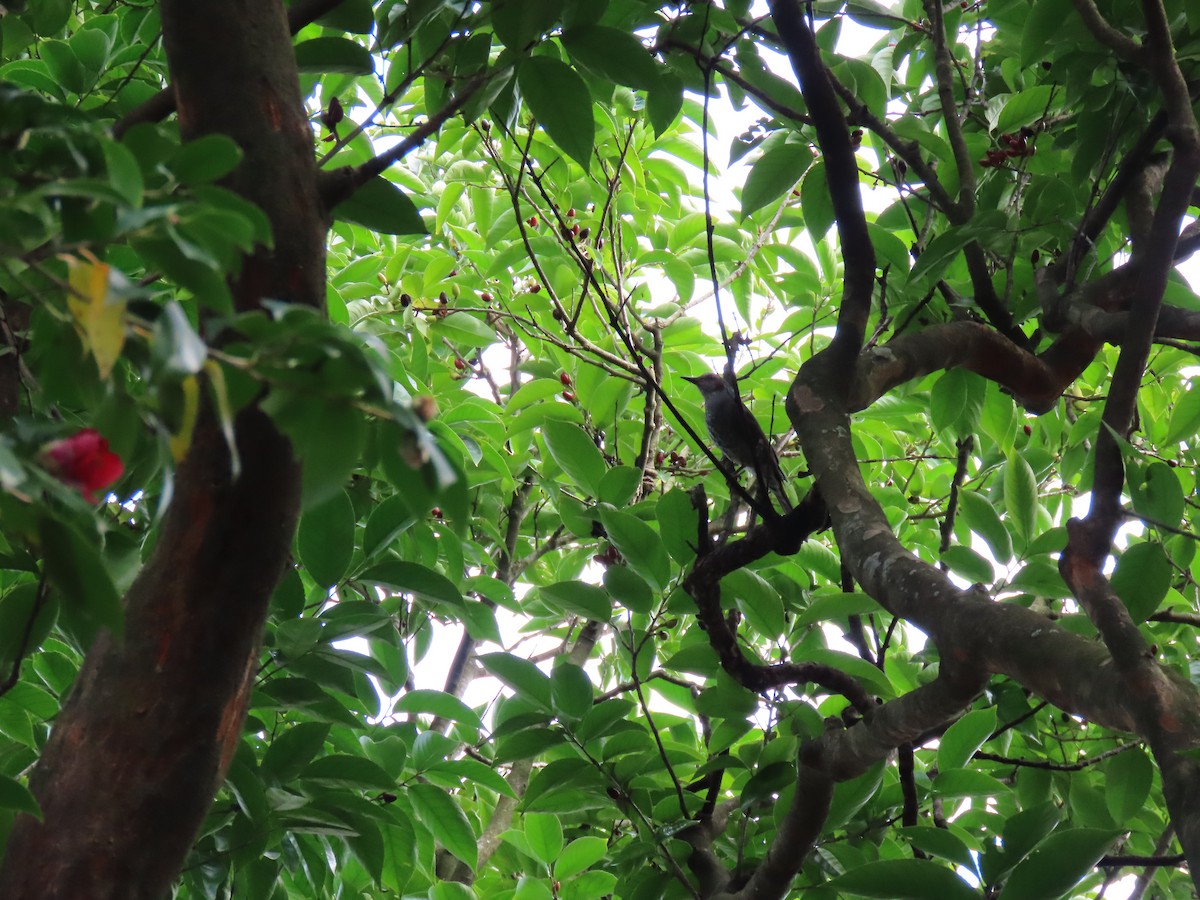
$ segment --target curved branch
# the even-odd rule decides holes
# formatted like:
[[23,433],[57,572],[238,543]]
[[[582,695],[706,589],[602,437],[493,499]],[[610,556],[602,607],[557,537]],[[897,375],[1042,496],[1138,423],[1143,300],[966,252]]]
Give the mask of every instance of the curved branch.
[[871,306],[876,265],[875,252],[868,233],[859,184],[857,165],[848,130],[826,67],[820,58],[815,38],[805,21],[799,0],[776,0],[771,4],[773,18],[800,85],[801,91],[813,119],[819,145],[822,151],[845,267],[844,284],[836,334],[828,349],[838,357],[847,372],[864,343]]
[[322,174],[319,180],[320,192],[326,209],[330,210],[349,197],[359,188],[419,147],[427,139],[438,132],[444,123],[458,112],[484,83],[496,73],[480,72],[468,79],[461,89],[445,106],[419,126],[395,146],[357,166],[341,167]]

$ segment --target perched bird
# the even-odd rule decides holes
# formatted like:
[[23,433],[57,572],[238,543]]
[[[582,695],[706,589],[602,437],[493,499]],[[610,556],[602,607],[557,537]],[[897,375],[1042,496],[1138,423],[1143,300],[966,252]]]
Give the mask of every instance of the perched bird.
[[702,392],[705,404],[705,424],[713,442],[729,460],[740,466],[751,468],[756,474],[760,486],[775,495],[784,514],[792,511],[792,505],[784,489],[783,476],[775,452],[758,422],[746,407],[734,388],[718,374],[708,373],[700,376],[683,376]]

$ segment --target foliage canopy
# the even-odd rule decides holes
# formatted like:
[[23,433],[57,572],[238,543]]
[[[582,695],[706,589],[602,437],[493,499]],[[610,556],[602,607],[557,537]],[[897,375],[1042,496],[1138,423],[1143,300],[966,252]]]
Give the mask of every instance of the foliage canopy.
[[[53,831],[64,880],[110,870],[85,837],[98,818],[67,828],[66,745],[98,762],[71,783],[97,794],[114,778],[113,813],[160,863],[93,896],[317,898],[1089,897],[1130,872],[1163,897],[1190,897],[1200,856],[1197,537],[1200,299],[1174,266],[1198,247],[1200,5],[1179,0],[898,1],[657,4],[648,0],[304,0],[262,13],[220,0],[191,28],[182,0],[153,5],[30,0],[0,17],[0,523],[0,841],[8,840],[0,891],[28,897],[35,843]],[[779,453],[799,509],[783,518],[723,469],[707,445],[701,396],[683,378],[728,365]],[[728,142],[706,97],[736,110],[747,129]],[[166,825],[152,798],[178,789],[189,812]]]

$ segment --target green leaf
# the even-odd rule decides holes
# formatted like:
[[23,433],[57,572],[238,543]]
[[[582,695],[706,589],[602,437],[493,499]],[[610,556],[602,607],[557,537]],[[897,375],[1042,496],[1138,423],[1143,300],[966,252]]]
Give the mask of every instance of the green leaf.
[[994,130],[1003,133],[1015,132],[1024,126],[1033,124],[1054,109],[1051,100],[1054,89],[1052,85],[1037,85],[1012,95],[1006,101],[994,125]]
[[975,869],[975,861],[967,844],[951,829],[931,826],[909,826],[898,829],[900,833],[911,841],[914,846],[923,851],[955,863],[971,871]]
[[492,17],[492,24],[496,34],[506,47],[518,52],[524,52],[530,44],[554,24],[560,13],[560,4],[555,0],[498,0],[493,4]]
[[1105,788],[1104,795],[1107,807],[1115,822],[1121,825],[1142,810],[1146,803],[1152,786],[1154,766],[1147,754],[1137,746],[1121,753],[1107,761],[1105,765]]
[[42,645],[57,619],[59,608],[58,601],[47,597],[38,610],[35,621],[30,626],[30,619],[38,602],[39,587],[31,582],[16,584],[0,598],[0,672],[10,672],[19,652],[30,654]]
[[65,27],[69,19],[74,3],[70,0],[35,0],[29,7],[29,23],[36,34],[42,36],[58,33]]
[[646,614],[654,608],[656,598],[653,591],[643,578],[627,566],[611,565],[605,570],[604,585],[612,599],[632,612]]
[[796,620],[796,626],[804,626],[833,619],[841,619],[853,615],[862,615],[882,612],[877,602],[867,594],[859,592],[844,593],[824,589],[814,593],[808,605]]
[[351,472],[359,462],[366,439],[366,425],[361,413],[345,401],[320,399],[300,391],[278,389],[272,391],[263,403],[263,407],[292,442],[293,449],[302,461],[302,483],[304,504],[308,509],[333,496],[343,488]]
[[980,798],[991,798],[1002,797],[1010,793],[1010,789],[1007,785],[995,778],[977,770],[962,768],[942,771],[933,779],[932,788],[936,795],[947,799],[967,797]]
[[587,171],[589,170],[594,141],[594,123],[591,98],[585,83],[575,71],[560,61],[548,57],[540,56],[524,60],[518,71],[518,82],[523,99],[536,119],[552,140]]
[[297,547],[299,558],[315,582],[323,588],[332,587],[340,581],[348,569],[354,549],[355,517],[353,506],[344,489],[321,503],[306,510],[300,520],[297,538]]
[[542,813],[526,813],[523,817],[524,832],[530,849],[536,859],[548,866],[553,863],[563,848],[563,830],[558,816]]
[[1018,865],[1000,893],[999,900],[1054,900],[1068,895],[1071,889],[1087,875],[1112,844],[1120,832],[1108,830],[1080,828],[1060,830],[1050,836],[1022,862]]
[[985,557],[968,547],[960,545],[951,545],[941,555],[942,561],[957,575],[973,583],[990,584],[995,577],[993,566]]
[[408,785],[407,794],[420,820],[432,833],[435,839],[449,852],[473,870],[478,860],[477,838],[472,826],[453,796],[434,785],[414,782]]
[[94,545],[77,532],[74,528],[50,517],[42,517],[38,523],[38,533],[45,566],[50,581],[60,593],[63,606],[81,611],[86,616],[117,634],[122,633],[124,614],[121,599],[110,575]]
[[359,225],[377,233],[394,235],[427,234],[428,230],[416,206],[407,194],[382,176],[376,176],[361,186],[348,198],[333,209],[332,214],[335,219]]
[[776,145],[768,150],[753,164],[743,187],[741,197],[741,217],[743,221],[754,212],[772,203],[792,190],[814,161],[813,153],[807,145],[786,142]]
[[698,539],[699,512],[694,508],[690,495],[680,488],[674,488],[660,498],[656,507],[656,511],[661,539],[672,559],[682,565],[690,565],[696,559],[696,543]]
[[1160,544],[1152,542],[1142,542],[1127,548],[1117,562],[1116,568],[1111,578],[1111,588],[1125,605],[1134,621],[1139,624],[1145,621],[1158,607],[1167,594],[1173,574],[1171,562]]
[[890,900],[976,900],[979,894],[949,868],[933,861],[914,859],[894,859],[866,863],[858,866],[831,880],[828,884],[842,895],[852,895]]
[[411,509],[407,500],[402,495],[394,495],[380,502],[371,512],[365,527],[363,542],[364,557],[368,560],[388,549],[398,537],[414,525],[417,520]]
[[168,166],[181,183],[190,185],[205,184],[218,180],[233,171],[240,162],[243,156],[241,148],[228,136],[220,134],[209,134],[184,143],[168,162]]
[[648,92],[646,106],[647,115],[657,137],[662,135],[672,124],[682,109],[684,96],[684,83],[678,76],[670,72],[663,72]]
[[605,26],[593,25],[566,29],[561,36],[562,43],[575,62],[584,66],[609,81],[637,89],[653,89],[658,82],[660,67],[640,40],[627,30]]
[[567,615],[602,622],[608,622],[612,615],[611,602],[604,590],[581,581],[563,581],[537,589],[544,602]]
[[733,571],[722,580],[722,591],[725,596],[730,597],[745,616],[749,625],[762,636],[775,639],[784,635],[788,626],[782,597],[767,581],[755,573],[743,568]]
[[557,421],[547,421],[542,428],[542,435],[551,456],[559,466],[588,496],[595,497],[599,495],[601,482],[607,470],[605,460],[590,436],[579,426],[569,422]]
[[969,762],[977,750],[990,738],[996,727],[997,719],[995,707],[970,711],[948,728],[940,741],[938,753],[938,768],[943,771],[963,767]]
[[835,220],[833,205],[825,172],[824,160],[817,160],[804,177],[801,187],[801,206],[806,227],[812,240],[818,242],[823,239]]
[[1175,398],[1170,417],[1170,423],[1164,444],[1175,444],[1200,432],[1200,379],[1190,379],[1186,390]]
[[477,713],[458,698],[445,692],[427,689],[409,690],[398,700],[394,708],[396,712],[429,714],[463,724],[473,729],[482,730],[483,724]]
[[963,369],[949,369],[934,383],[930,395],[931,420],[936,431],[962,438],[974,433],[978,426],[985,396],[985,382],[978,375]]
[[263,771],[271,773],[281,783],[286,783],[295,777],[321,752],[331,727],[328,723],[301,722],[279,733],[275,736],[263,757],[262,764]]
[[1172,528],[1178,528],[1184,512],[1184,493],[1175,469],[1162,462],[1152,462],[1145,470],[1139,483],[1130,485],[1130,493],[1135,511],[1140,515]]
[[13,810],[19,813],[27,813],[42,822],[42,815],[39,804],[27,787],[20,782],[6,775],[0,774],[0,808]]
[[628,504],[633,497],[642,481],[643,474],[641,470],[628,466],[618,466],[607,469],[601,480],[598,496],[601,501],[610,504],[619,508]]
[[910,283],[916,284],[921,280],[932,282],[936,281],[961,252],[964,246],[973,238],[963,228],[949,228],[932,239],[918,258],[910,273]]
[[455,607],[462,607],[464,602],[462,595],[456,586],[443,575],[420,564],[398,560],[388,560],[372,567],[357,577],[359,581],[378,584],[393,591],[412,594]]
[[580,719],[589,712],[593,704],[593,686],[585,671],[578,666],[568,663],[561,663],[553,669],[551,676],[551,698],[554,709],[563,718],[573,720]]
[[588,869],[606,857],[607,853],[607,842],[599,837],[586,836],[572,840],[555,859],[553,865],[553,873],[556,880],[562,881]]
[[895,690],[884,673],[874,666],[859,657],[838,651],[814,648],[805,652],[805,660],[829,666],[844,672],[858,679],[873,692],[885,697],[894,696]]
[[317,19],[319,23],[328,27],[357,34],[369,34],[374,26],[374,16],[370,0],[341,0],[334,8]]
[[327,36],[310,39],[297,44],[295,48],[296,63],[300,72],[331,73],[339,73],[353,75],[370,75],[374,73],[374,61],[368,49],[357,42],[341,37]]
[[1017,533],[1027,542],[1035,536],[1039,507],[1036,478],[1031,467],[1021,454],[1013,452],[1008,455],[1003,474],[1003,492],[1006,509]]
[[106,171],[113,188],[119,192],[131,207],[141,208],[143,199],[144,183],[140,166],[134,154],[123,144],[108,140],[101,143],[106,163]]
[[1011,560],[1013,551],[1011,538],[993,504],[974,491],[963,490],[959,492],[959,513],[971,531],[983,538],[998,563],[1005,565]]
[[600,516],[608,537],[626,562],[656,590],[663,591],[669,582],[671,565],[667,552],[657,532],[644,522],[632,515],[607,507],[601,507]]
[[487,670],[520,696],[527,698],[547,710],[552,710],[552,695],[550,679],[533,662],[505,653],[491,653],[479,656],[479,661]]
[[1039,2],[1031,4],[1024,19],[1020,45],[1020,59],[1022,68],[1032,67],[1039,59],[1046,46],[1057,36],[1064,36],[1063,25],[1075,11],[1072,5],[1066,0],[1039,0]]
[[49,67],[50,73],[58,83],[74,93],[84,93],[89,87],[89,79],[70,45],[62,41],[43,41],[39,47],[42,61]]
[[329,787],[359,789],[363,790],[376,789],[387,791],[396,790],[396,781],[376,763],[361,756],[345,754],[331,754],[317,759],[304,768],[299,777],[303,780],[309,781]]
[[497,794],[517,800],[517,796],[500,772],[475,759],[465,758],[446,760],[433,767],[432,771],[449,773],[462,778],[469,784],[476,787],[483,787]]

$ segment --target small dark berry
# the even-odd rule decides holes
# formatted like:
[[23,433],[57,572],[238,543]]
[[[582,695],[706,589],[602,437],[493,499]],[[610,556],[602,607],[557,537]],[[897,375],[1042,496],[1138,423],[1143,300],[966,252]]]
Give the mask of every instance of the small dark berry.
[[485,303],[491,303],[493,300],[493,295],[489,292],[485,291],[480,293],[480,300]]
[[411,305],[412,301],[411,295],[406,292],[400,295],[400,303],[402,307],[406,308]]
[[590,232],[590,228],[585,227],[578,231],[578,236],[580,240],[587,240],[589,236]]
[[655,457],[655,466],[661,466],[663,462],[665,457],[662,450],[656,452]]
[[454,364],[455,368],[461,371],[465,369],[466,365],[463,359],[457,356],[454,360]]
[[560,373],[560,382],[565,386],[569,386],[572,380],[570,375],[564,371]]
[[448,296],[446,292],[442,291],[439,295],[439,303],[444,306],[448,304]]
[[1024,434],[1029,437],[1032,433],[1032,428],[1029,424],[1025,424],[1023,427]]
[[567,213],[567,217],[572,218],[576,216],[576,209],[573,207],[568,209]]
[[576,399],[576,395],[571,391],[563,391],[562,394],[563,398],[568,402],[574,402]]
[[480,121],[481,127],[484,132],[490,132],[491,128],[491,122],[485,119]]
[[561,235],[563,239],[569,241],[573,236],[573,231],[569,226],[565,225],[561,229]]
[[529,289],[531,293],[539,293],[541,289],[541,284],[535,281],[531,283]]
[[578,236],[581,231],[581,227],[576,223],[571,230],[572,236]]
[[538,220],[537,216],[530,216],[526,223],[531,227],[536,228],[538,225]]
[[434,507],[431,511],[431,515],[436,519],[443,519],[443,514],[442,510],[438,507]]

